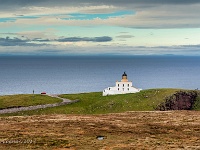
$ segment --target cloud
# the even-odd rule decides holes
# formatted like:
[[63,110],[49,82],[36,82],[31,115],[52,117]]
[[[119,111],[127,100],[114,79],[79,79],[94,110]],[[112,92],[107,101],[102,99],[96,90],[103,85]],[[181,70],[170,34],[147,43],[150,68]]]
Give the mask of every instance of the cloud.
[[[161,0],[103,0],[99,1],[89,0],[78,0],[74,1],[66,0],[37,0],[33,1],[23,0],[18,0],[16,3],[12,0],[0,0],[0,27],[10,26],[15,25],[19,26],[24,25],[46,25],[44,26],[57,25],[88,26],[103,25],[118,26],[136,28],[198,28],[200,25],[199,15],[200,13],[200,0],[193,0],[189,1],[183,0],[169,0],[165,1]],[[118,12],[123,12],[124,14],[119,15]],[[130,14],[131,11],[135,13]]]
[[46,45],[34,47],[35,46],[24,46],[6,47],[6,48],[0,45],[0,54],[23,55],[130,55],[165,55],[167,54],[193,56],[200,56],[200,45],[187,45],[167,46],[156,46],[152,47],[142,46],[124,46],[115,44],[111,45],[100,45],[96,46],[84,47],[74,46],[73,44],[71,45]]
[[50,42],[52,40],[46,39],[36,38],[31,41],[38,42]]
[[[78,0],[74,1],[68,0],[36,0],[32,1],[26,0],[19,0],[15,1],[11,0],[0,0],[0,10],[10,12],[12,9],[12,13],[17,15],[20,16],[24,14],[24,12],[31,12],[38,13],[35,11],[36,9],[40,12],[46,12],[46,11],[50,13],[55,12],[55,11],[50,12],[50,10],[60,8],[61,11],[62,9],[62,12],[68,12],[68,10],[77,10],[75,11],[76,13],[78,9],[79,11],[77,12],[81,12],[85,11],[86,12],[97,13],[102,12],[100,13],[112,12],[115,8],[127,10],[127,9],[131,10],[135,9],[153,7],[157,7],[160,5],[187,5],[200,4],[200,0],[165,0],[167,1],[161,0],[103,0],[99,1],[95,0]],[[111,11],[108,10],[110,9]]]
[[29,39],[22,39],[15,37],[13,38],[8,37],[4,38],[0,38],[0,46],[5,46],[3,47],[8,46],[43,46],[48,44],[42,43],[35,43],[33,42],[34,40],[33,41]]
[[134,4],[193,4],[200,3],[199,0],[166,0],[168,1],[160,0],[103,0],[99,1],[89,0],[78,0],[74,1],[68,0],[36,0],[32,1],[24,0],[19,0],[15,1],[11,0],[0,0],[1,6],[17,6],[21,7],[32,6],[60,6],[67,5],[71,6],[78,5],[78,6],[85,5],[98,4],[115,5]]
[[100,37],[96,37],[92,38],[86,37],[80,38],[82,37],[74,37],[64,38],[56,40],[56,41],[61,42],[79,42],[83,41],[88,42],[108,42],[112,41],[112,38],[108,36],[104,36]]
[[129,35],[118,35],[120,36],[116,36],[116,38],[133,38],[135,36]]
[[51,49],[41,49],[36,51],[38,52],[36,53],[45,54],[53,54],[58,53],[56,54],[63,53],[63,50],[61,50],[55,49],[57,50],[53,49],[55,50]]
[[8,37],[4,38],[0,38],[0,46],[41,46],[41,44],[30,43],[30,40],[26,39],[22,39],[16,38],[16,37],[12,39]]
[[82,41],[87,42],[108,42],[112,41],[112,38],[107,36],[104,36],[100,37],[92,37],[94,38],[89,37],[85,37],[81,38],[82,37],[71,37],[65,38],[53,39],[49,39],[35,38],[31,40],[32,39],[21,39],[16,37],[12,38],[8,37],[4,38],[0,38],[0,46],[39,46],[44,45],[51,44],[51,42],[84,42]]
[[[11,26],[17,26],[21,27],[22,25],[41,26],[82,26],[95,26],[102,25],[117,26],[135,28],[199,28],[200,24],[199,16],[200,12],[200,4],[191,5],[187,5],[187,10],[185,5],[161,5],[154,7],[143,7],[141,8],[136,6],[132,6],[132,5],[122,8],[127,10],[125,11],[130,13],[130,9],[136,12],[133,14],[129,14],[121,15],[113,17],[109,17],[105,18],[97,17],[102,15],[100,13],[104,13],[108,11],[109,7],[104,6],[101,11],[94,15],[91,20],[87,18],[92,16],[92,15],[87,14],[87,17],[77,18],[79,17],[70,18],[70,13],[73,12],[73,13],[78,12],[79,15],[85,15],[84,11],[87,12],[90,7],[75,7],[70,10],[66,7],[48,8],[33,8],[34,12],[30,12],[30,15],[34,15],[34,13],[41,14],[40,17],[30,18],[28,17],[24,18],[24,16],[17,18],[15,22],[10,22],[9,18],[7,19],[2,19],[3,23],[0,22],[0,27]],[[120,12],[121,7],[115,7],[115,9],[110,10],[116,13],[116,12]],[[92,9],[98,9],[98,7],[96,8],[92,6]],[[5,14],[4,13],[0,13],[0,16]],[[27,16],[29,13],[25,11]],[[81,14],[80,11],[83,11]],[[66,18],[68,19],[61,19]],[[51,13],[54,12],[54,14]],[[66,14],[61,14],[64,13]]]

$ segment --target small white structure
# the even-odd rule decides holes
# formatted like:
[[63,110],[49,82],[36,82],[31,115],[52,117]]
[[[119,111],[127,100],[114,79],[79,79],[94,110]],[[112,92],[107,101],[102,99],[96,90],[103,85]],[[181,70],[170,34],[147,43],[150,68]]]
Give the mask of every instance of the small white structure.
[[103,90],[103,96],[112,95],[120,94],[133,93],[140,92],[141,89],[138,89],[132,86],[132,82],[129,82],[127,78],[127,75],[124,71],[124,75],[123,73],[121,82],[118,82],[117,80],[116,85],[115,87],[109,87]]

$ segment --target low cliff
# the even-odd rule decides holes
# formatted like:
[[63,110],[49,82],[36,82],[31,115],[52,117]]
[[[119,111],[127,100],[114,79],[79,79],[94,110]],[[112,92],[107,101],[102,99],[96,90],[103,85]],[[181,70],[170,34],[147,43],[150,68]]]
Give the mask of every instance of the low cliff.
[[194,106],[198,96],[198,92],[196,91],[179,91],[174,94],[170,96],[165,98],[165,102],[162,103],[158,105],[155,109],[158,110],[162,111],[171,110],[192,110]]

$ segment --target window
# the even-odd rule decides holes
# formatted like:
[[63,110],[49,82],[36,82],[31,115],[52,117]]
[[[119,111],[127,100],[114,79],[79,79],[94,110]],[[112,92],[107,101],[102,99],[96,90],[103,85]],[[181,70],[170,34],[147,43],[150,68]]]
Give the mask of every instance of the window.
[[110,88],[109,89],[110,91]]
[[129,83],[128,86],[129,88]]
[[118,86],[119,88],[119,83]]
[[124,83],[123,86],[124,88]]
[[118,90],[119,92],[119,87]]
[[124,87],[123,90],[124,92]]
[[128,90],[129,92],[129,87]]

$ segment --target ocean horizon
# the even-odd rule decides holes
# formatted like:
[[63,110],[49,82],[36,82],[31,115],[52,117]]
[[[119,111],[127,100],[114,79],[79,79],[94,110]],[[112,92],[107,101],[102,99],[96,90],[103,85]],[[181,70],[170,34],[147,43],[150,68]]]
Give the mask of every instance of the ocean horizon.
[[102,92],[105,88],[115,86],[115,82],[121,80],[121,77],[124,71],[128,74],[128,80],[133,82],[134,87],[143,89],[164,88],[193,89],[197,89],[199,87],[200,75],[199,77],[200,69],[200,56],[174,56],[167,55],[163,56],[0,56],[0,95],[23,94],[30,94],[34,92],[38,94],[44,92],[51,94],[64,94],[73,93],[96,92]]

